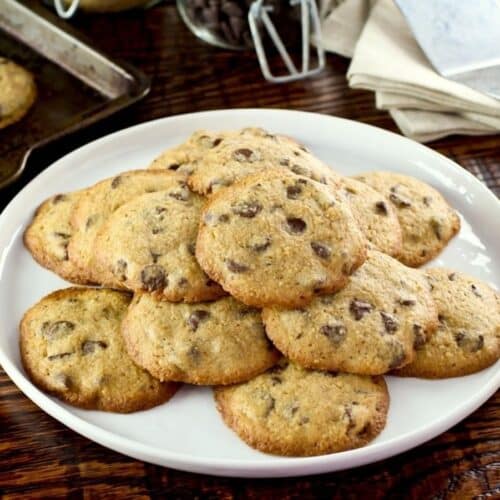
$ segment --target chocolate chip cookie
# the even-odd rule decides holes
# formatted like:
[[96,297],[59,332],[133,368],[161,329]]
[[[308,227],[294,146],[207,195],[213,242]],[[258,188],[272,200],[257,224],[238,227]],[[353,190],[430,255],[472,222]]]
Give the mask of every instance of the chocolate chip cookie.
[[194,304],[178,304],[159,300],[150,294],[138,294],[134,298],[123,325],[123,333],[128,352],[135,362],[146,369],[156,378],[203,385],[228,384],[247,380],[266,370],[277,362],[280,356],[266,337],[259,310],[251,308],[229,297],[213,302]]
[[200,160],[202,160],[208,152],[216,149],[225,141],[230,138],[247,136],[252,137],[258,137],[267,135],[266,131],[260,128],[253,127],[250,127],[239,130],[233,131],[214,131],[200,130],[193,133],[185,142],[165,151],[152,161],[148,168],[155,169],[165,169],[177,172],[186,176],[192,174],[199,165]]
[[79,191],[71,193],[54,195],[39,206],[32,221],[24,233],[24,243],[36,261],[41,265],[54,272],[66,280],[79,284],[88,284],[89,281],[82,277],[79,268],[68,257],[68,247],[73,231],[70,221],[73,210],[83,192]]
[[310,304],[299,309],[267,308],[262,312],[268,336],[282,353],[294,362],[309,368],[372,375],[382,374],[411,362],[415,355],[415,346],[420,347],[437,326],[437,313],[424,276],[419,271],[408,268],[389,256],[377,251],[370,250],[366,261],[351,277],[347,285],[334,295],[326,295],[314,298]]
[[382,195],[366,184],[345,176],[340,181],[342,189],[350,204],[351,210],[355,219],[364,235],[374,248],[391,256],[396,257],[400,254],[402,246],[402,232],[396,212],[391,203]]
[[366,241],[358,228],[345,199],[327,186],[285,170],[273,170],[253,175],[213,196],[208,202],[203,212],[196,247],[196,256],[202,268],[229,293],[246,304],[261,307],[275,305],[287,307],[299,306],[308,303],[315,294],[331,292],[342,287],[354,270],[362,264],[366,255]]
[[460,220],[457,214],[448,204],[441,194],[429,185],[411,177],[391,172],[368,172],[355,177],[359,180],[366,183],[386,197],[395,209],[402,229],[403,235],[402,249],[398,259],[405,264],[412,267],[417,267],[431,260],[441,252],[453,236],[457,234],[460,228]]
[[135,365],[127,354],[120,330],[121,322],[126,313],[131,298],[126,294],[104,289],[82,288],[70,288],[54,292],[41,300],[24,315],[20,327],[21,332],[20,345],[23,365],[31,380],[40,388],[73,405],[84,408],[118,412],[130,412],[146,409],[168,401],[178,388],[177,384],[159,382],[142,369]]
[[229,136],[215,148],[207,151],[200,166],[193,171],[187,181],[193,190],[204,195],[210,195],[252,174],[265,171],[271,168],[281,167],[295,173],[315,180],[324,184],[331,183],[335,186],[338,175],[331,169],[313,155],[304,147],[291,138],[279,134]]
[[177,175],[172,172],[153,170],[138,170],[123,173],[100,182],[85,190],[76,205],[71,218],[73,233],[68,246],[69,259],[79,268],[81,276],[89,281],[99,283],[101,273],[93,261],[95,243],[95,239],[100,229],[111,213],[125,203],[136,197],[145,193],[163,190],[171,186],[171,176]]
[[101,273],[100,282],[112,288],[123,288],[135,291],[147,291],[171,301],[197,302],[214,299],[225,294],[221,287],[210,279],[200,267],[194,256],[196,240],[203,202],[202,197],[190,191],[183,179],[173,174],[163,185],[165,190],[146,194],[136,197],[113,212],[101,228],[95,240],[95,262]]
[[290,363],[283,362],[265,373],[245,383],[215,389],[215,398],[218,409],[227,425],[250,446],[267,453],[291,456],[310,456],[342,451],[363,446],[375,438],[384,429],[389,403],[389,395],[383,377],[374,377],[346,374],[337,374],[307,370]]
[[441,268],[427,269],[426,273],[439,316],[439,324],[436,332],[430,337],[429,341],[418,350],[414,362],[394,373],[401,375],[430,378],[443,378],[467,375],[481,370],[496,362],[500,355],[500,304],[497,293],[484,283],[479,280],[459,272]]
[[0,129],[4,128],[11,124],[20,120],[28,111],[36,99],[36,87],[33,76],[25,69],[6,58],[0,56]]

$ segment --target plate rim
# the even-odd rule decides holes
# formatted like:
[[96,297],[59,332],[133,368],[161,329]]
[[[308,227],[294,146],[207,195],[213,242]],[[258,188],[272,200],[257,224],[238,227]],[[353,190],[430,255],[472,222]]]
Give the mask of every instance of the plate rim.
[[[408,433],[396,436],[382,443],[374,443],[369,446],[337,453],[312,457],[281,457],[270,455],[263,460],[202,457],[187,453],[173,452],[167,449],[161,449],[109,431],[70,412],[56,400],[39,391],[0,348],[0,363],[9,377],[20,390],[43,411],[74,431],[103,446],[140,460],[187,471],[230,477],[287,477],[322,473],[356,467],[382,460],[409,450],[424,443],[445,431],[466,417],[485,402],[500,386],[500,361],[490,368],[493,374],[477,394],[431,425],[418,428]],[[270,114],[308,115],[312,119],[334,120],[349,127],[368,128],[369,132],[414,147],[442,162],[448,168],[460,168],[460,175],[465,175],[481,193],[496,203],[500,213],[500,202],[493,192],[470,172],[440,153],[393,132],[353,120],[305,111],[267,108],[238,108],[227,110],[217,110],[180,114],[148,121],[119,130],[83,145],[58,159],[30,181],[9,203],[0,215],[0,242],[4,227],[21,201],[49,177],[67,168],[65,164],[90,149],[99,147],[129,134],[139,133],[164,123],[221,115],[247,114],[260,116],[259,120],[264,121],[261,115]],[[9,252],[3,250],[0,259],[0,268]],[[7,230],[8,234],[15,239],[17,233]]]

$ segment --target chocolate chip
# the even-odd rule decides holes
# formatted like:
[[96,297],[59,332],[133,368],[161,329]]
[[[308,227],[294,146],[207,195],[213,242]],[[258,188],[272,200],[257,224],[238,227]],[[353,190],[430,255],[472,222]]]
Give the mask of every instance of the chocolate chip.
[[454,273],[450,273],[448,276],[448,278],[450,281],[454,281],[456,277],[456,273],[452,272]]
[[286,190],[287,194],[288,199],[298,199],[302,192],[302,187],[298,184],[294,184],[296,185],[288,186]]
[[482,296],[479,292],[475,284],[471,284],[471,289],[474,295],[480,298],[482,298]]
[[210,317],[210,313],[208,311],[199,309],[201,310],[196,310],[191,313],[187,320],[187,323],[193,331],[196,331],[200,323],[201,322],[205,321]]
[[66,389],[70,389],[72,386],[72,380],[68,375],[61,373],[58,374],[54,376],[54,380],[59,387]]
[[343,342],[345,338],[347,333],[347,329],[344,325],[334,324],[335,325],[329,324],[321,325],[320,332],[327,337],[330,342],[335,346],[339,345]]
[[227,214],[222,214],[218,217],[218,221],[224,223],[225,223],[229,222],[230,218],[231,217]]
[[264,417],[267,418],[274,409],[275,407],[275,400],[272,396],[268,395],[266,399],[266,407],[264,411]]
[[430,206],[432,201],[432,197],[426,196],[425,195],[422,199],[423,202],[425,206],[429,207]]
[[361,438],[365,438],[371,435],[372,427],[370,422],[367,422],[359,432],[358,430],[357,436]]
[[161,290],[167,287],[168,281],[165,270],[162,266],[155,264],[145,266],[141,272],[141,281],[146,291],[154,291]]
[[391,370],[398,368],[399,368],[405,363],[406,359],[406,354],[404,351],[402,344],[398,342],[398,343],[394,345],[395,353],[394,351],[393,356],[388,368]]
[[424,334],[422,326],[414,323],[413,327],[413,331],[414,339],[413,346],[416,350],[421,348],[426,342],[426,335]]
[[157,263],[159,258],[160,258],[162,254],[153,252],[154,251],[150,250],[150,254],[152,262],[155,264]]
[[360,320],[367,314],[371,312],[374,308],[370,303],[357,299],[353,299],[350,304],[349,308],[350,312],[354,317],[356,321]]
[[194,256],[195,254],[196,245],[195,242],[192,242],[188,244],[187,249],[190,255]]
[[122,182],[122,180],[123,180],[121,176],[116,176],[111,183],[111,188],[114,189],[118,187]]
[[181,165],[177,163],[174,163],[170,164],[167,168],[168,170],[177,171],[180,166]]
[[440,314],[438,314],[438,321],[443,324],[446,322],[446,319],[444,315]]
[[93,215],[87,218],[85,226],[87,230],[88,229],[98,221],[99,216],[96,214]]
[[205,285],[208,287],[218,286],[218,283],[213,280],[209,278],[209,279],[206,280]]
[[213,144],[212,142],[212,146],[213,148],[218,146],[223,140],[223,139],[219,137],[219,138],[214,139]]
[[81,346],[83,353],[84,354],[88,354],[93,353],[98,349],[105,349],[108,347],[106,343],[102,341],[101,341],[88,340],[83,342]]
[[431,219],[430,224],[433,231],[437,239],[440,240],[442,239],[442,226],[440,222],[435,219]]
[[63,194],[59,194],[55,196],[54,197],[52,201],[53,204],[56,204],[66,200],[67,198],[67,196]]
[[279,164],[282,166],[289,166],[290,164],[290,160],[287,158],[282,158],[281,160],[280,158]]
[[261,204],[257,202],[241,202],[236,205],[232,207],[232,210],[235,214],[245,218],[252,218],[256,216],[263,208]]
[[285,406],[283,410],[283,414],[286,418],[291,419],[296,414],[300,407],[297,401],[293,401],[293,402]]
[[387,215],[388,213],[388,209],[386,203],[383,201],[379,201],[375,203],[376,213],[384,215]]
[[257,308],[249,306],[245,306],[247,307],[243,307],[239,310],[239,314],[242,316],[245,316],[249,314],[255,314],[260,312],[261,311]]
[[272,380],[273,385],[277,385],[282,383],[282,378],[280,376],[276,375],[272,375],[271,378],[271,382]]
[[311,247],[316,255],[323,259],[329,259],[331,255],[331,251],[329,247],[323,244],[316,242],[312,241],[314,242],[311,242]]
[[69,321],[62,320],[54,322],[45,322],[42,324],[41,331],[42,335],[48,340],[51,341],[62,338],[72,333],[75,328],[75,324]]
[[60,232],[56,232],[52,233],[57,237],[63,239],[68,239],[72,236],[71,235],[66,233]]
[[294,164],[290,169],[291,169],[291,171],[298,175],[302,175],[306,176],[310,175],[310,171],[304,167],[300,166],[302,165]]
[[246,148],[242,148],[238,149],[233,152],[233,157],[235,160],[240,162],[245,161],[253,162],[257,160],[257,156],[253,150]]
[[287,218],[286,223],[287,221],[287,231],[292,234],[299,234],[303,232],[306,228],[306,222],[299,218]]
[[483,348],[484,344],[484,337],[481,335],[472,335],[466,332],[457,332],[455,335],[455,341],[459,347],[465,351],[476,352]]
[[189,282],[186,277],[181,277],[178,281],[178,286],[182,287],[186,287],[189,283]]
[[399,324],[396,318],[393,316],[385,312],[381,311],[380,314],[381,315],[384,326],[386,333],[390,334],[394,334],[398,329],[399,328]]
[[243,273],[248,272],[250,268],[247,265],[236,262],[230,259],[229,258],[226,262],[227,267],[231,272],[238,273]]
[[52,361],[66,358],[74,354],[73,352],[65,352],[63,353],[57,354],[48,356],[47,360]]
[[406,198],[399,195],[394,192],[390,193],[389,198],[393,204],[397,206],[399,208],[407,208],[412,206],[411,202]]
[[258,253],[262,253],[263,252],[271,246],[271,238],[269,237],[265,237],[260,240],[255,242],[250,245],[250,248],[254,251]]
[[113,273],[116,278],[121,281],[125,281],[127,278],[127,272],[128,264],[125,260],[121,259],[119,259],[115,264],[115,265],[113,269]]
[[400,299],[399,298],[398,303],[403,306],[408,306],[408,307],[416,305],[416,301],[413,299]]

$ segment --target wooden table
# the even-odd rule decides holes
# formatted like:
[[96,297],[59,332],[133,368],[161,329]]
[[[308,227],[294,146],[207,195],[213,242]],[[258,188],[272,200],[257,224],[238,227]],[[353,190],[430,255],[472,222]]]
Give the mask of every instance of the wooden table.
[[[69,496],[73,498],[117,497],[126,498],[285,498],[314,497],[375,499],[380,498],[446,499],[459,498],[500,498],[500,397],[498,393],[466,420],[432,441],[392,459],[353,470],[310,477],[272,480],[253,480],[218,478],[175,471],[140,462],[108,450],[76,434],[45,414],[20,393],[4,373],[0,371],[0,491],[4,498],[55,498]],[[153,89],[149,96],[138,105],[61,144],[49,147],[32,158],[28,173],[15,185],[0,194],[0,210],[31,177],[66,152],[99,136],[126,126],[155,118],[186,112],[223,108],[254,107],[274,107],[306,110],[350,118],[391,130],[397,130],[388,115],[375,109],[372,94],[348,89],[345,78],[348,60],[328,55],[326,71],[317,78],[280,86],[269,85],[263,80],[254,55],[221,51],[202,44],[182,24],[173,5],[164,4],[144,12],[133,12],[110,16],[80,17],[73,23],[113,56],[128,60],[153,77]],[[460,137],[433,142],[431,147],[453,159],[485,182],[496,194],[500,196],[500,137]]]

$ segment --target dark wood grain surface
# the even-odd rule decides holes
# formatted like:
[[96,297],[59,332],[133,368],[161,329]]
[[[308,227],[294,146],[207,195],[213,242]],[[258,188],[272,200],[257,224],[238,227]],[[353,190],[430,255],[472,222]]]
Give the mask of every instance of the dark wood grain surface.
[[[25,498],[219,498],[360,498],[364,499],[393,498],[424,499],[500,498],[500,397],[498,393],[469,417],[446,433],[415,449],[388,460],[353,470],[310,477],[272,480],[254,480],[219,478],[175,471],[140,462],[108,450],[76,434],[42,412],[18,390],[4,373],[0,371],[0,493],[4,499]],[[274,107],[306,110],[350,118],[395,131],[395,126],[386,113],[379,112],[374,107],[372,94],[347,88],[345,77],[348,60],[328,55],[326,71],[318,78],[280,86],[269,85],[261,78],[254,54],[221,51],[200,43],[182,24],[173,5],[163,4],[150,10],[109,16],[81,16],[73,22],[108,53],[132,62],[153,78],[153,87],[150,95],[138,105],[76,136],[46,148],[32,158],[28,171],[19,182],[0,193],[0,211],[28,180],[64,153],[101,135],[139,122],[180,113],[221,108],[256,107]],[[434,142],[429,146],[450,157],[487,184],[496,194],[500,195],[500,137],[469,137],[457,136]]]

